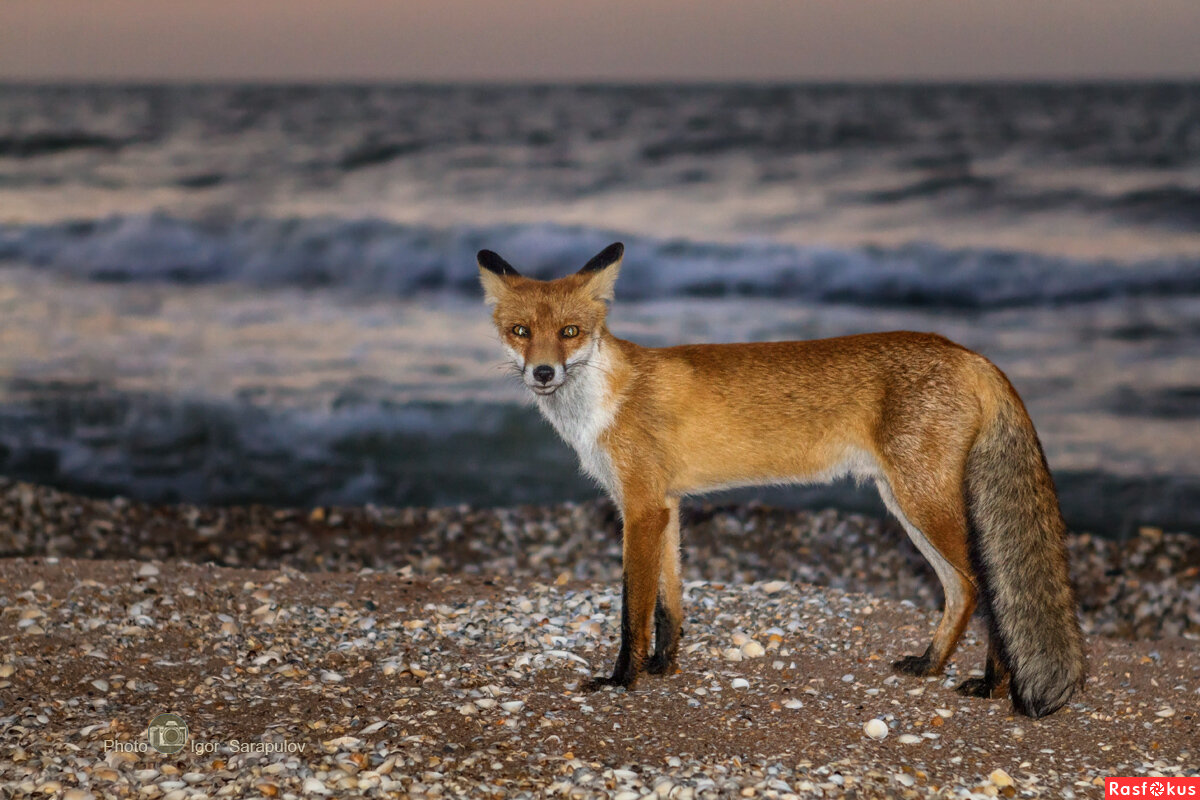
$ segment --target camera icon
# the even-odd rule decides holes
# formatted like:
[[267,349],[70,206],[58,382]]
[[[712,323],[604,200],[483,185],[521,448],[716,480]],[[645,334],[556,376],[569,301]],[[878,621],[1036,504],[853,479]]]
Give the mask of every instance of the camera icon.
[[176,714],[165,713],[157,716],[151,721],[147,731],[149,745],[160,753],[167,754],[174,754],[183,749],[187,742],[188,732],[187,726],[183,719]]

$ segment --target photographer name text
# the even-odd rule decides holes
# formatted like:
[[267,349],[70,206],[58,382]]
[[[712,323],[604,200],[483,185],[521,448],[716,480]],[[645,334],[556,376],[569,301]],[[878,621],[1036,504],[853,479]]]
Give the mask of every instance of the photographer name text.
[[[283,753],[305,753],[308,743],[265,741],[244,741],[233,739],[225,742],[189,740],[186,745],[186,749],[196,754],[209,754],[221,752],[256,754]],[[145,741],[122,741],[107,739],[102,742],[104,753],[115,752],[139,753],[158,752]]]

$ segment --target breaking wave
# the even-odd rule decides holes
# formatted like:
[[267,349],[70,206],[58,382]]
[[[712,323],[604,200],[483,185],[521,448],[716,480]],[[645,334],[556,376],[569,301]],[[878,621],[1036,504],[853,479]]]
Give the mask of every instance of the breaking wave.
[[0,260],[29,264],[85,280],[127,282],[153,281],[183,283],[243,282],[251,285],[326,288],[403,296],[432,293],[477,293],[475,251],[485,247],[502,253],[524,273],[544,279],[572,271],[617,237],[628,245],[619,293],[627,301],[679,296],[708,297],[767,296],[853,304],[969,308],[1072,303],[1113,297],[1200,294],[1200,257],[1176,257],[1129,263],[1085,260],[997,249],[948,249],[925,243],[889,248],[839,249],[758,241],[722,243],[666,238],[620,236],[610,231],[550,224],[436,227],[402,224],[376,219],[343,220],[335,217],[196,221],[153,213],[39,225],[0,225]]

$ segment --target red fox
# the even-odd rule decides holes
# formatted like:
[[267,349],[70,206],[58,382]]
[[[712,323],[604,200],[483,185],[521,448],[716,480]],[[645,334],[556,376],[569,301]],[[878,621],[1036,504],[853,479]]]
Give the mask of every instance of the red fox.
[[944,613],[926,652],[894,662],[897,672],[920,676],[939,674],[961,638],[981,592],[990,634],[984,677],[964,681],[958,691],[971,696],[1002,696],[1006,683],[1016,710],[1037,718],[1060,709],[1086,679],[1086,659],[1064,539],[1065,527],[1039,439],[1022,402],[1003,373],[985,358],[934,334],[906,332],[868,334],[820,340],[645,348],[611,335],[605,321],[625,249],[615,242],[576,273],[550,282],[525,278],[495,252],[478,253],[481,282],[503,345],[548,421],[577,452],[583,469],[603,486],[620,510],[623,526],[623,602],[620,647],[612,677],[592,679],[587,688],[634,685],[643,670],[653,674],[674,673],[683,620],[679,548],[679,500],[686,495],[738,486],[825,481],[848,474],[874,482],[887,506],[937,573],[944,591]]

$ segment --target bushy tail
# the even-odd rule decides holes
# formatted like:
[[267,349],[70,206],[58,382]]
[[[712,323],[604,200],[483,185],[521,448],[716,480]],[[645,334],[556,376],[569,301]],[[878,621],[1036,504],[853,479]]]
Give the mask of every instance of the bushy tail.
[[1086,659],[1069,572],[1063,522],[1054,486],[1033,425],[1011,386],[998,375],[996,411],[977,436],[967,460],[965,484],[971,527],[971,554],[986,603],[993,640],[997,645],[1000,658],[1010,671],[1010,692],[1016,710],[1035,718],[1050,714],[1062,707],[1086,680]]

